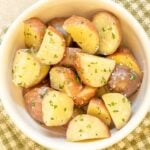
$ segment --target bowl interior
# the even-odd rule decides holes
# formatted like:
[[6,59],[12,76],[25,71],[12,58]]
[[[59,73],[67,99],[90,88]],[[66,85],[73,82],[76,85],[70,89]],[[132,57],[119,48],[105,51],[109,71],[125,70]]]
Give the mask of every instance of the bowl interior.
[[[14,56],[16,50],[20,48],[24,48],[23,27],[23,21],[28,18],[33,17],[37,17],[41,18],[45,22],[46,22],[53,18],[58,17],[66,17],[70,16],[74,14],[83,16],[89,18],[98,11],[103,10],[109,11],[116,15],[119,19],[121,24],[122,30],[123,40],[122,45],[123,45],[131,49],[138,61],[140,66],[144,73],[146,69],[147,71],[146,62],[145,53],[144,53],[142,44],[137,33],[138,32],[134,27],[131,22],[129,22],[126,16],[122,15],[122,12],[115,6],[111,2],[103,0],[67,0],[63,1],[59,0],[48,0],[50,1],[41,2],[41,4],[29,10],[17,20],[11,28],[8,35],[7,39],[9,43],[9,45],[6,44],[6,41],[4,41],[5,49],[3,53],[4,58],[3,63],[2,70],[4,70],[2,74],[4,81],[3,80],[4,87],[4,91],[7,91],[7,102],[8,106],[13,112],[14,118],[16,117],[19,121],[20,126],[25,126],[26,130],[30,131],[33,135],[31,136],[34,140],[38,138],[38,142],[48,147],[52,146],[55,143],[60,143],[58,147],[60,147],[65,144],[68,149],[74,144],[75,148],[83,146],[83,150],[85,145],[88,146],[88,144],[91,146],[96,143],[99,145],[99,148],[106,146],[109,142],[112,144],[113,139],[120,132],[125,131],[127,127],[124,128],[116,132],[115,128],[111,131],[112,135],[109,139],[99,140],[91,142],[81,143],[73,143],[67,142],[63,137],[57,137],[52,135],[51,131],[43,128],[38,124],[29,116],[24,107],[21,89],[16,87],[12,84],[11,71],[12,64]],[[135,97],[137,99],[133,103],[132,107],[133,113],[132,117],[126,126],[130,126],[130,123],[142,105],[143,101],[141,100],[144,96],[144,90],[146,87],[147,74],[144,74],[143,82],[140,90]],[[53,147],[57,147],[56,145]]]

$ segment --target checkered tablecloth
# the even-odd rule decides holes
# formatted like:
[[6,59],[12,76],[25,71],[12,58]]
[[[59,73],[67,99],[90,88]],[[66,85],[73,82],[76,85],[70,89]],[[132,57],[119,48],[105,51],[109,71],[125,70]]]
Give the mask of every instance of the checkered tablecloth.
[[[0,101],[0,150],[46,150],[45,148],[41,146],[34,142],[23,134],[13,123],[9,117],[6,113]],[[145,118],[139,126],[130,134],[124,139],[118,143],[107,149],[108,150],[150,150],[150,111]],[[139,21],[147,33],[150,38],[150,0],[114,0],[118,3],[124,7],[130,12],[132,13],[135,18]],[[2,36],[1,36],[0,41],[1,43],[2,37]],[[5,33],[6,29],[4,29]]]

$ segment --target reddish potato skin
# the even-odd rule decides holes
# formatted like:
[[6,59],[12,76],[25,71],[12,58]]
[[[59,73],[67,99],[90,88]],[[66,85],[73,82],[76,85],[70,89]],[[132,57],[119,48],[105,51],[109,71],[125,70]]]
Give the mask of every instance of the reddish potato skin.
[[115,92],[118,92],[128,97],[132,95],[133,93],[137,91],[141,84],[141,79],[139,75],[133,71],[131,70],[127,67],[123,65],[116,65],[116,67],[111,76],[109,80],[108,85],[110,89],[111,90]]
[[67,66],[75,68],[75,64],[76,52],[80,52],[83,51],[79,48],[76,48],[68,47],[66,50],[65,54],[63,58],[59,64],[60,65]]
[[24,96],[24,100],[25,106],[29,114],[30,114],[32,118],[41,123],[43,123],[42,112],[42,94],[44,94],[43,91],[47,91],[45,90],[50,89],[46,86],[41,86],[43,87],[36,87],[27,92]]

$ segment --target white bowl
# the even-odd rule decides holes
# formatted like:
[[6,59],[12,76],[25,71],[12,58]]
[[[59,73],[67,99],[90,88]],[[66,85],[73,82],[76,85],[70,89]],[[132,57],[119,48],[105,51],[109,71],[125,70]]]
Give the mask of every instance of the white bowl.
[[[147,90],[150,90],[150,58],[149,60],[150,52],[150,47],[149,41],[144,31],[137,21],[123,8],[118,5],[112,1],[107,0],[61,0],[43,0],[38,2],[34,5],[28,9],[22,14],[16,20],[9,29],[5,37],[1,46],[0,53],[0,66],[1,70],[0,79],[0,95],[4,106],[9,115],[14,122],[21,130],[25,134],[33,140],[42,145],[48,148],[59,149],[71,150],[76,149],[88,150],[93,149],[100,149],[105,148],[117,142],[122,139],[126,136],[134,129],[135,129],[145,116],[150,104],[150,92]],[[43,128],[39,125],[29,116],[24,107],[23,102],[22,94],[20,89],[15,87],[12,83],[11,74],[12,63],[14,56],[15,51],[20,48],[24,47],[23,30],[23,21],[28,18],[35,16],[40,18],[44,21],[48,21],[50,19],[55,17],[70,16],[73,14],[81,15],[87,17],[89,17],[96,12],[103,9],[107,10],[113,13],[118,17],[120,21],[122,26],[123,40],[123,45],[127,46],[132,50],[138,61],[141,67],[144,72],[144,76],[142,84],[140,89],[132,106],[133,113],[131,118],[127,124],[123,128],[118,131],[114,129],[111,131],[112,135],[110,138],[102,140],[98,140],[90,142],[85,142],[75,143],[69,142],[62,138],[55,137],[50,134],[48,130]]]

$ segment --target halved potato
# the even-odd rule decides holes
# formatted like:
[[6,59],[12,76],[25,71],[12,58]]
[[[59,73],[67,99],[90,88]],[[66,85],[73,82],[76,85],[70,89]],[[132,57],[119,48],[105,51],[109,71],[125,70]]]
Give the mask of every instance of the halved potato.
[[24,100],[25,106],[30,115],[37,121],[41,123],[43,123],[42,110],[42,99],[44,95],[49,88],[46,86],[40,86],[42,87],[37,87],[33,88],[26,92],[24,96]]
[[111,74],[115,67],[115,61],[113,61],[109,59],[97,56],[89,55],[91,54],[80,53],[76,53],[76,57],[75,64],[77,72],[80,78],[83,82],[85,84],[94,87],[101,87],[106,84]]
[[58,66],[54,67],[50,70],[50,77],[51,87],[57,90],[64,92],[69,96],[73,98],[74,97],[79,94],[82,89],[82,85],[78,80],[75,73],[69,68]]
[[62,33],[60,33],[54,28],[50,26],[49,26],[46,31],[45,36],[44,34],[44,38],[39,50],[36,55],[42,63],[47,65],[56,64],[62,60],[60,59],[62,59],[65,52],[65,40],[61,34]]
[[130,50],[126,48],[119,48],[117,52],[107,57],[109,58],[116,61],[116,64],[121,64],[126,66],[135,72],[142,78],[142,72],[135,58]]
[[44,96],[42,102],[42,107],[43,119],[44,123],[48,126],[58,126],[65,125],[70,119],[72,117],[74,104],[72,98],[71,98],[64,93],[54,90],[51,89],[47,91],[47,92]]
[[27,49],[22,49],[17,51],[14,59],[12,71],[13,75],[13,81],[15,84],[16,85],[27,88],[33,86],[41,81],[47,74],[49,70],[50,66],[41,64],[34,56],[29,53]]
[[119,93],[107,93],[109,94],[105,94],[102,96],[103,102],[104,100],[105,105],[108,110],[113,121],[117,129],[119,129],[123,127],[128,121],[131,115],[131,105],[129,100],[123,95]]
[[91,139],[98,139],[107,138],[111,135],[110,134],[108,127],[99,119],[95,117],[90,115],[85,114],[83,115],[79,115],[75,117],[72,121],[70,121],[67,131],[66,136],[68,141],[81,141]]
[[73,16],[67,19],[64,23],[63,27],[72,37],[75,42],[81,47],[83,52],[89,53],[92,54],[96,53],[99,48],[99,38],[97,30],[95,26],[87,19],[83,17],[73,15]]
[[40,46],[42,42],[45,32],[46,28],[46,25],[38,18],[31,18],[29,19],[24,21],[24,29],[25,45],[29,48],[31,48],[32,47],[37,50]]
[[102,120],[106,125],[110,125],[111,123],[111,118],[109,113],[101,99],[97,98],[94,98],[90,100],[87,111],[87,114],[95,116]]
[[74,48],[68,47],[66,50],[66,54],[65,52],[64,57],[59,64],[64,66],[75,67],[75,62],[76,52],[80,52],[83,51],[79,48]]
[[98,30],[99,34],[100,41],[99,44],[99,49],[97,53],[99,54],[108,55],[114,53],[116,51],[120,44],[122,39],[121,30],[120,24],[118,19],[112,14],[107,12],[99,12],[94,16],[92,21]]
[[116,65],[116,66],[108,82],[108,86],[111,91],[120,93],[128,97],[130,96],[138,90],[141,84],[141,80],[138,74],[135,72],[131,70],[127,67],[123,65]]
[[66,19],[67,18],[55,18],[51,20],[48,22],[49,23],[47,24],[52,26],[61,33],[62,33],[62,34],[64,37],[66,41],[66,46],[70,46],[72,42],[72,37],[69,35],[71,34],[69,34],[63,29],[63,25]]
[[91,98],[94,97],[95,94],[97,89],[92,87],[87,86],[83,86],[85,87],[80,91],[82,92],[77,93],[79,94],[74,97],[74,102],[76,106],[80,107],[88,104]]

